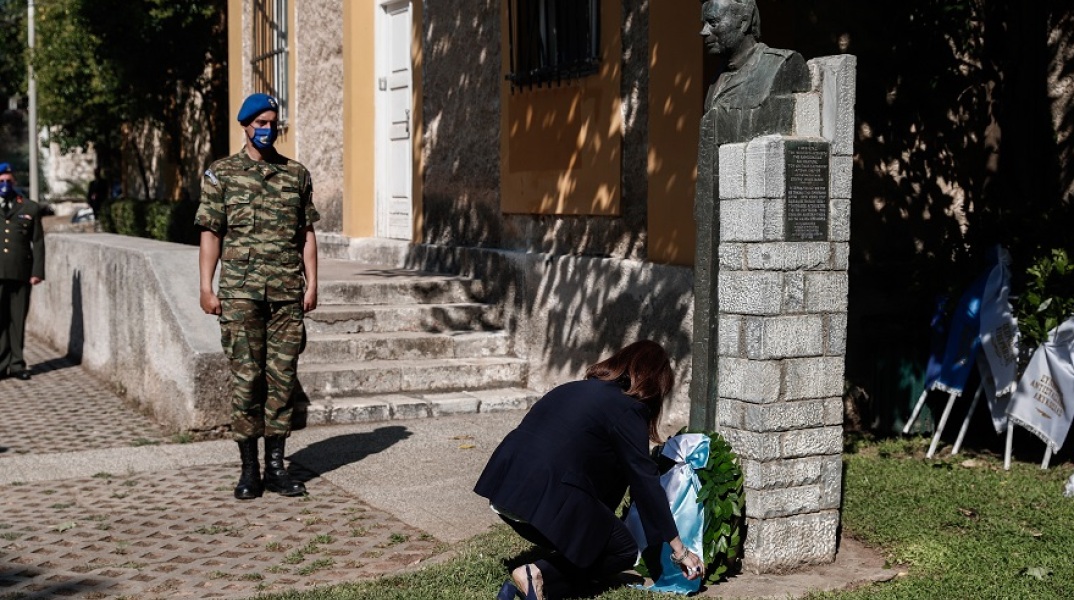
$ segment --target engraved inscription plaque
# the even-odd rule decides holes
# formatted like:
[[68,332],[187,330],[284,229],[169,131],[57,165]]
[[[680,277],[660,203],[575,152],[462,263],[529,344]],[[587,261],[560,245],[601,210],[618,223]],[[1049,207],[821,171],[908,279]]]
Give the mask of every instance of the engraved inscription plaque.
[[786,183],[785,228],[785,241],[797,242],[827,241],[828,237],[829,202],[829,144],[825,142],[801,141],[787,141],[785,148]]

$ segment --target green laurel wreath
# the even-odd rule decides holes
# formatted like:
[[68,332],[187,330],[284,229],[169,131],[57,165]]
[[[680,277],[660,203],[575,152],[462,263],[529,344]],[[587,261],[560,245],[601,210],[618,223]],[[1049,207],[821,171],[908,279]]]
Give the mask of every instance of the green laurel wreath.
[[[686,433],[701,433],[708,436],[710,441],[709,462],[702,468],[695,470],[701,485],[697,501],[704,504],[703,559],[706,566],[706,584],[718,584],[731,570],[737,570],[741,561],[744,532],[744,476],[738,462],[737,456],[723,437],[715,431],[690,431],[684,427],[676,435]],[[653,449],[653,454],[661,468],[662,473],[674,466],[673,461],[662,456],[663,444]],[[650,577],[644,553],[635,570],[643,576]]]

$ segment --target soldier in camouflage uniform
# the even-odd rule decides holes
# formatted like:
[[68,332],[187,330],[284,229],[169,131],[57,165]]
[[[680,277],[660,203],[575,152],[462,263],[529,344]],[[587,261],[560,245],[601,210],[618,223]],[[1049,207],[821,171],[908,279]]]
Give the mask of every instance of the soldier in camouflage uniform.
[[[273,147],[277,130],[277,99],[264,94],[253,94],[245,100],[237,116],[246,137],[245,147],[236,154],[214,162],[205,173],[196,224],[202,228],[199,258],[201,308],[208,314],[219,315],[222,345],[230,366],[233,435],[240,449],[243,470],[233,495],[242,500],[260,496],[264,488],[290,497],[306,493],[303,484],[290,478],[283,463],[285,440],[291,431],[292,401],[298,357],[305,344],[304,313],[317,307],[317,248],[313,224],[320,217],[312,202],[312,182],[306,167],[277,153]],[[259,473],[257,438],[264,436],[266,463],[263,481]],[[212,282],[218,260],[221,264],[218,292],[213,293]]]

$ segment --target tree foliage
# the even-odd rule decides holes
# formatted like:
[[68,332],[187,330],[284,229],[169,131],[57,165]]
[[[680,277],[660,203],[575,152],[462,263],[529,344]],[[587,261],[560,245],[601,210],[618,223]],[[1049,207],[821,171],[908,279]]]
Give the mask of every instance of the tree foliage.
[[40,124],[52,127],[58,141],[66,148],[94,143],[110,147],[117,142],[121,124],[129,117],[119,93],[120,85],[115,69],[98,59],[100,38],[92,33],[87,22],[79,13],[80,0],[51,0],[36,5],[35,39],[48,43],[36,43],[32,58],[38,88],[38,116]]
[[22,95],[26,93],[27,66],[25,61],[26,29],[26,15],[27,9],[26,0],[0,0],[0,31],[4,40],[3,47],[0,51],[0,99],[4,99],[9,96]]
[[[184,136],[192,134],[182,117],[196,94],[210,103],[224,101],[222,72],[226,57],[225,0],[39,0],[36,4],[36,46],[32,59],[38,83],[39,120],[53,129],[55,139],[65,148],[93,145],[106,155],[136,143],[129,132],[136,126],[149,123],[163,132],[164,160],[180,163]],[[143,160],[143,149],[137,149],[140,164]]]

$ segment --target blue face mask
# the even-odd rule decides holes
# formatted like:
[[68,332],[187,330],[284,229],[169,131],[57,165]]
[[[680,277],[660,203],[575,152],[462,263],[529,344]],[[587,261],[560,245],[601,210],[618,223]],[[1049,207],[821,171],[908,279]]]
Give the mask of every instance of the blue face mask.
[[17,194],[14,186],[11,181],[4,180],[6,181],[0,181],[0,197],[8,199],[14,199]]
[[253,146],[259,150],[271,149],[277,139],[278,131],[276,127],[271,127],[269,128],[254,128],[254,133],[251,139]]

